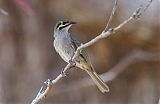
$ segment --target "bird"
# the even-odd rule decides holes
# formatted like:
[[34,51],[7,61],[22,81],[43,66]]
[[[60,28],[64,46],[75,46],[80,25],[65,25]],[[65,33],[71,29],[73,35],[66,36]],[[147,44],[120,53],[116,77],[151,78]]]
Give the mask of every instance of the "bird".
[[[69,31],[70,27],[75,24],[77,23],[68,19],[63,19],[58,21],[54,27],[54,35],[53,33],[54,40],[53,44],[56,51],[65,62],[70,63],[71,60],[75,53],[77,49],[82,43],[77,40]],[[80,54],[76,59],[75,66],[87,72],[93,81],[97,86],[102,93],[109,92],[109,88],[105,83],[99,76],[94,69],[92,65],[88,55],[86,51],[86,50],[83,49]]]

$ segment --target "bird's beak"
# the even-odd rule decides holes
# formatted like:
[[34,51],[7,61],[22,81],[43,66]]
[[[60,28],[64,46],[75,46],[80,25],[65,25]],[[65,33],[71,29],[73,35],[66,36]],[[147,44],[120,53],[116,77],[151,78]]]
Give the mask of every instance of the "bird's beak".
[[71,24],[76,24],[78,23],[73,21],[71,22],[69,23]]

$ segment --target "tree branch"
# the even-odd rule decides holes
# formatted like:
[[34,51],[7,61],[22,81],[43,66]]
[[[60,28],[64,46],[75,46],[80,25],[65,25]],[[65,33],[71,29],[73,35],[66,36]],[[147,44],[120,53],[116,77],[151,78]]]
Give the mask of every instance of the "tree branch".
[[[105,30],[106,28],[102,31],[102,33],[90,41],[86,43],[81,45],[81,46],[77,48],[77,50],[74,55],[72,59],[74,61],[75,58],[78,57],[81,51],[82,50],[87,47],[91,46],[92,45],[98,41],[103,38],[106,38],[112,34],[113,34],[121,28],[127,24],[132,20],[136,20],[140,18],[142,15],[147,9],[150,5],[152,1],[153,0],[149,0],[147,5],[143,7],[144,6],[141,6],[134,11],[136,12],[133,12],[133,13],[128,19],[124,21],[116,27],[115,28],[111,28],[107,31]],[[116,5],[115,6],[116,8]]]
[[48,79],[48,80],[44,82],[46,84],[47,88],[44,90],[43,91],[43,86],[41,87],[36,97],[35,98],[31,103],[32,104],[37,104],[41,101],[48,95],[51,90],[53,85],[57,83],[61,78],[65,77],[64,73],[66,73],[66,71],[72,67],[74,66],[71,64],[67,64],[67,66],[63,69],[63,73],[61,73],[58,77],[57,75],[56,79],[52,80]]
[[[149,0],[149,3],[144,7],[140,6],[129,18],[117,26],[118,27],[108,29],[108,27],[110,23],[110,21],[111,21],[116,9],[117,4],[117,0],[116,0],[109,20],[105,28],[100,35],[99,35],[90,41],[86,43],[81,45],[81,46],[77,48],[77,50],[74,55],[72,59],[73,64],[74,62],[74,60],[78,57],[80,53],[83,49],[88,47],[92,45],[98,41],[103,38],[106,38],[112,34],[113,34],[121,28],[127,24],[132,20],[134,20],[140,18],[140,16],[144,13],[151,3],[153,1]],[[33,100],[31,104],[37,104],[47,96],[51,89],[53,85],[57,83],[58,81],[64,77],[65,76],[61,73],[58,77],[57,75],[57,78],[51,81],[52,80],[47,80],[45,83],[47,86],[46,90],[45,88],[44,90],[42,86],[41,88],[34,100]],[[70,63],[64,68],[63,73],[64,71],[64,73],[74,65]]]

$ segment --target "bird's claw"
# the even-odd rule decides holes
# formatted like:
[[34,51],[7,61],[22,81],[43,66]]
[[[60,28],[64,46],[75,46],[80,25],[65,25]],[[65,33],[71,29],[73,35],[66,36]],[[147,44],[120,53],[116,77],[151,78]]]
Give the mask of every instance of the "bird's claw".
[[69,61],[69,62],[71,66],[72,67],[76,65],[76,63],[74,61],[70,60]]
[[62,70],[61,73],[62,77],[65,77],[69,74],[67,73]]

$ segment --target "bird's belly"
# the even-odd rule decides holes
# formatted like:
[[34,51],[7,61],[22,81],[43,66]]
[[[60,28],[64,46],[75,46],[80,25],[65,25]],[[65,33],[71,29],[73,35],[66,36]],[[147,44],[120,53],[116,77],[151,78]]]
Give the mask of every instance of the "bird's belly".
[[71,47],[69,42],[65,42],[63,41],[64,42],[56,41],[55,39],[54,44],[55,50],[56,50],[58,54],[59,52],[59,54],[63,60],[67,62],[68,63],[69,63],[69,59],[70,61],[72,57],[73,57],[74,53],[74,51]]
[[63,51],[59,51],[59,55],[60,55],[62,59],[68,63],[69,63],[69,60],[71,60],[72,56],[69,54]]

